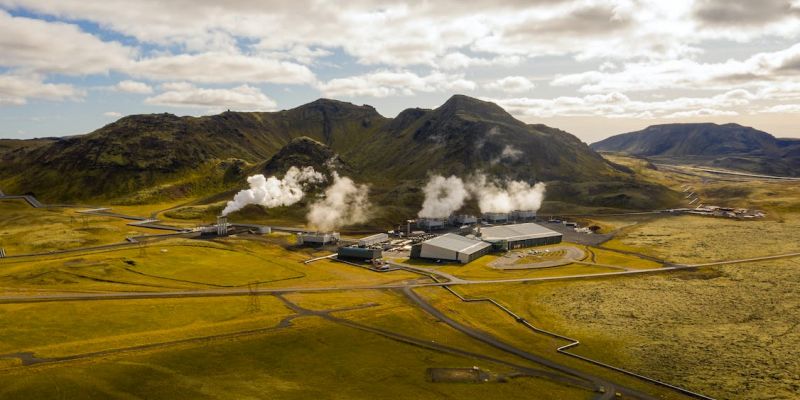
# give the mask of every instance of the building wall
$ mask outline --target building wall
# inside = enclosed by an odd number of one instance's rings
[[[487,254],[493,249],[489,246],[477,252],[471,254],[459,253],[459,261],[464,264],[471,262]]]
[[[538,238],[524,240],[514,241],[509,241],[507,249],[510,250],[519,248],[539,246],[545,245],[556,244],[560,243],[562,240],[562,235],[553,236]]]
[[[428,244],[424,243],[421,246],[420,257],[425,258],[447,260],[457,261],[459,260],[457,252]]]

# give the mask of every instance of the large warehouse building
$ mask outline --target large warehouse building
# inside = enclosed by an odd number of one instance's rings
[[[534,223],[521,223],[523,224],[502,225],[482,228],[481,233],[481,239],[492,244],[496,250],[510,250],[518,248],[560,243],[562,239],[562,234]]]
[[[449,233],[434,238],[413,246],[411,254],[411,258],[421,258],[439,260],[457,261],[463,264],[468,263],[490,252],[492,248],[492,244],[481,241],[454,234]]]

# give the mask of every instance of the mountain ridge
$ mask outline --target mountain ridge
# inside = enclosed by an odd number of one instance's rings
[[[640,181],[631,173],[607,161],[572,134],[543,125],[522,123],[496,104],[456,94],[435,109],[409,108],[391,119],[380,115],[374,107],[327,99],[319,99],[292,109],[273,112],[227,112],[203,117],[177,116],[165,113],[127,116],[87,134],[33,146],[18,146],[15,150],[0,154],[0,187],[9,192],[34,192],[45,200],[56,201],[107,199],[114,201],[138,201],[151,195],[154,187],[188,185],[202,191],[234,189],[232,178],[263,164],[301,136],[318,143],[348,162],[349,173],[354,179],[370,183],[377,194],[396,193],[395,201],[404,208],[422,200],[418,189],[431,173],[466,176],[480,171],[498,178],[549,182],[550,198],[558,201],[623,208],[647,208],[667,203],[672,197],[667,189]],[[406,188],[409,194],[397,194],[398,188]],[[592,195],[576,196],[575,190]],[[282,159],[292,159],[289,154],[283,154]]]
[[[592,148],[599,151],[617,152],[661,160],[666,162],[692,164],[719,167],[773,175],[800,176],[800,140],[780,139],[766,132],[733,123],[720,124],[710,123],[682,123],[653,125],[639,131],[629,132],[613,136],[592,144]]]

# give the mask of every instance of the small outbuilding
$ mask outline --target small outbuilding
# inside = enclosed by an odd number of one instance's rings
[[[380,259],[382,256],[382,250],[378,249],[374,249],[358,247],[339,247],[337,254],[337,258],[360,260],[371,260]]]

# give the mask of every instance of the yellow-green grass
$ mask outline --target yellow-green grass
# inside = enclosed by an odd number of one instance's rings
[[[418,275],[400,271],[380,273],[324,259],[306,265],[302,261],[320,254],[311,249],[291,250],[284,247],[281,237],[268,237],[258,241],[233,238],[217,241],[170,239],[145,245],[82,253],[0,260],[0,288],[10,291],[17,289],[71,291],[158,291],[188,289],[216,289],[224,287],[243,287],[256,282],[260,288],[283,287],[353,286],[401,282],[417,279]]]
[[[586,246],[585,250],[594,254],[594,262],[598,264],[613,265],[631,269],[653,269],[663,267],[660,263],[638,257],[637,256],[600,248]],[[592,262],[592,258],[590,257],[584,260],[585,261]]]
[[[675,262],[688,263],[730,260],[763,256],[800,251],[800,214],[786,214],[783,222],[772,220],[738,220],[697,216],[688,216],[664,217],[626,229],[614,239],[603,244],[606,248],[639,252]]]
[[[138,346],[261,328],[275,325],[284,317],[292,313],[281,301],[272,296],[259,296],[259,311],[253,311],[250,306],[251,299],[247,295],[238,297],[85,301],[74,301],[47,303],[0,304],[0,324],[4,327],[0,332],[0,354],[31,352],[38,358],[59,357]]]
[[[311,317],[295,320],[291,328],[253,337],[177,346],[173,348],[127,354],[86,362],[18,369],[0,372],[0,398],[124,398],[179,399],[231,398],[246,399],[365,399],[388,398],[438,399],[445,398],[473,399],[533,397],[539,399],[590,399],[594,393],[534,378],[516,378],[507,383],[465,384],[432,383],[426,380],[426,369],[431,367],[448,368],[478,367],[493,372],[509,372],[506,368],[484,361],[432,351]]]
[[[597,375],[642,391],[662,399],[687,399],[683,395],[589,363],[559,353],[555,350],[569,342],[533,331],[516,322],[512,317],[488,302],[464,302],[443,289],[428,287],[416,291],[437,308],[455,320],[491,335],[505,342],[530,353],[542,356],[566,366]],[[547,330],[564,333],[554,329],[532,315],[538,315],[537,304],[527,297],[519,301],[508,301],[508,297],[515,300],[530,287],[535,287],[539,285],[523,284],[490,284],[460,286],[453,288],[463,296],[469,298],[491,297],[526,319],[534,325]],[[507,292],[505,296],[497,296],[497,294]]]
[[[77,209],[59,208],[44,208],[36,209],[19,200],[0,200],[0,248],[4,248],[9,255],[44,252],[123,242],[126,237],[164,232],[161,231],[125,225],[132,221],[115,218],[76,213]]]
[[[582,345],[572,351],[660,379],[693,389],[716,398],[757,399],[792,398],[800,386],[800,362],[794,352],[800,342],[800,320],[796,311],[800,305],[800,272],[798,260],[787,260],[731,265],[647,276],[516,285],[481,285],[459,288],[462,293],[495,298],[541,327],[579,339]]]
[[[334,316],[365,325],[423,340],[431,343],[472,352],[491,357],[518,365],[555,372],[543,366],[533,363],[474,339],[441,322],[420,308],[398,290],[384,290],[380,291],[352,291],[329,293],[297,293],[285,296],[292,301],[305,307],[317,310],[358,306],[368,304],[373,306],[334,312]],[[510,322],[501,318],[493,318],[491,323],[504,324]],[[458,306],[448,309],[448,313],[457,312]],[[486,309],[490,315],[494,310]]]

